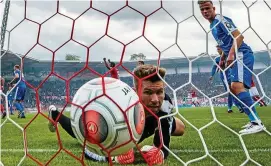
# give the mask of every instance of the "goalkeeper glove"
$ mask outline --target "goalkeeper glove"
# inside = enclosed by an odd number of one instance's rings
[[[112,161],[115,163],[124,164],[131,164],[133,163],[135,159],[134,154],[134,150],[132,149],[127,152],[121,155],[114,157],[112,157]]]
[[[151,165],[159,165],[163,164],[164,160],[164,155],[163,151],[154,146],[146,145],[142,147],[141,150],[144,155],[146,159],[148,164]]]

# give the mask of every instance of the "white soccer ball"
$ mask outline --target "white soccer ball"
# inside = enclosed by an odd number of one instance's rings
[[[83,144],[86,138],[86,147],[91,151],[99,155],[108,156],[108,152],[122,144],[124,145],[110,152],[111,157],[122,154],[134,147],[136,145],[131,141],[131,136],[137,142],[140,138],[144,130],[145,120],[144,107],[139,103],[135,104],[139,99],[135,91],[125,83],[117,79],[105,77],[104,80],[104,89],[107,96],[103,95],[103,87],[102,78],[96,78],[84,84],[76,93],[73,100],[74,105],[71,108],[71,123],[74,134],[81,144]],[[126,114],[131,131],[131,135],[130,137],[129,128],[123,115]],[[75,105],[79,105],[84,108],[84,116],[82,114],[82,109],[76,106]],[[97,144],[99,144],[106,150],[104,150]],[[85,128],[86,125],[86,130],[83,129]]]

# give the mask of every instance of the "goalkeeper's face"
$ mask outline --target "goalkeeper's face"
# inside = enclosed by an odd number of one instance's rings
[[[142,96],[142,101],[144,105],[148,107],[151,111],[155,113],[159,112],[163,102],[165,93],[164,90],[164,82],[162,81],[150,82],[152,81],[142,81],[142,91],[139,93],[142,93],[137,95],[141,96],[140,95]]]

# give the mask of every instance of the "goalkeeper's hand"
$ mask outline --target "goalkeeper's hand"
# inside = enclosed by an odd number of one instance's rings
[[[112,162],[120,164],[126,164],[124,165],[128,164],[132,164],[133,163],[135,159],[134,154],[134,150],[132,149],[127,152],[121,155],[114,157],[110,158],[112,159]]]
[[[141,150],[145,157],[147,161],[148,165],[159,165],[163,164],[164,160],[164,154],[162,150],[157,148],[158,147],[147,145],[146,145],[142,147]]]

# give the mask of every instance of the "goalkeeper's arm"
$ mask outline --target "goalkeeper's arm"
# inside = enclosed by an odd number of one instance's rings
[[[169,118],[165,118],[160,120],[161,124],[161,129],[163,140],[164,145],[168,148],[169,148],[171,132],[170,129],[171,129],[170,124],[171,123],[173,122],[170,122]],[[161,141],[159,132],[158,127],[156,131],[155,130],[154,139],[154,144],[156,147],[160,147]],[[169,153],[164,147],[163,145],[161,149],[162,150],[164,159],[166,159],[168,157]]]
[[[143,153],[145,157],[145,158],[149,165],[154,165],[159,164],[157,165],[163,164],[164,160],[165,159],[167,158],[169,154],[167,150],[163,147],[163,144],[161,144],[161,140],[158,128],[155,130],[154,137],[154,146],[152,146],[146,145],[141,148],[141,150]],[[170,131],[171,129],[170,124],[171,120],[169,118],[165,118],[160,120],[161,124],[163,141],[164,145],[168,148],[169,148],[170,138]],[[161,147],[161,149],[158,148]]]

